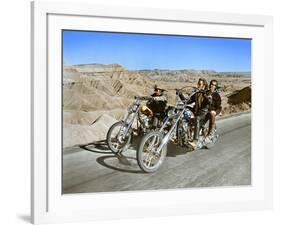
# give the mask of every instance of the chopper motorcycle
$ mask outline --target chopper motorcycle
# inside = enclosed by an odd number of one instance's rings
[[[166,101],[156,101],[153,97],[149,96],[135,96],[135,100],[128,108],[128,112],[126,118],[113,124],[109,129],[107,135],[107,142],[110,149],[114,154],[119,154],[128,148],[132,142],[133,135],[136,134],[137,136],[146,134],[150,131],[160,127],[162,124],[163,119],[165,115]],[[156,105],[157,110],[155,110],[149,105]],[[133,128],[134,124],[136,124],[136,128]],[[143,104],[146,100],[147,104]]]
[[[179,95],[179,90],[176,91],[176,102],[175,106],[168,111],[165,119],[160,129],[156,131],[152,131],[146,134],[142,139],[139,144],[137,152],[137,161],[139,166],[144,172],[151,173],[157,171],[164,161],[166,157],[167,151],[167,145],[169,141],[171,141],[176,144],[183,147],[192,148],[190,144],[189,144],[193,139],[195,127],[195,117],[192,111],[192,107],[187,104],[191,97],[199,91],[198,89],[194,89],[193,93],[185,100],[180,100]],[[202,147],[210,148],[214,146],[218,138],[218,135],[216,131],[212,138],[206,142],[205,139],[208,129],[206,126],[201,126],[198,140],[197,149],[204,148]]]

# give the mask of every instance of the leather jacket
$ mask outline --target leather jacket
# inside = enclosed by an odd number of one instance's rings
[[[152,99],[147,102],[147,106],[154,112],[152,113],[162,113],[160,114],[164,113],[167,103],[167,99],[165,95],[159,95],[153,94],[151,95]]]
[[[194,107],[193,108],[193,113],[196,115],[203,113],[205,114],[205,113],[209,112],[209,110],[211,102],[210,98],[207,96],[207,92],[205,91],[199,91],[192,95],[190,99],[187,103],[188,104],[195,103]],[[186,99],[181,92],[180,94],[179,92],[179,96],[181,100],[186,100]]]
[[[209,111],[215,111],[217,115],[221,112],[222,108],[221,103],[221,98],[219,93],[215,91],[214,92],[210,93],[212,92],[208,92],[207,95],[211,95],[212,98],[211,99]]]

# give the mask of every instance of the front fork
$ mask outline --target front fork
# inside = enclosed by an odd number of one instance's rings
[[[124,133],[124,139],[128,134],[128,133],[131,129],[133,123],[137,115],[137,114],[135,111],[134,113],[129,113],[125,119],[126,120],[123,120],[125,128],[123,135]],[[133,114],[132,118],[130,120],[130,118],[132,114]]]
[[[183,113],[183,110],[179,115],[174,124],[169,131],[164,137],[161,142],[160,146],[158,147],[156,152],[159,154],[160,154],[160,153],[163,148],[168,142],[170,138],[172,135],[172,134],[175,130],[177,126],[179,121],[182,117]],[[164,127],[163,125],[160,130],[160,132],[163,131]],[[166,120],[165,123],[167,122]]]

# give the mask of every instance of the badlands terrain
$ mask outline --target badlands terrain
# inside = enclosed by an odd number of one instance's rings
[[[219,81],[219,85],[222,89],[222,112],[220,116],[223,117],[245,111],[250,111],[251,107],[251,74],[247,72],[243,73],[233,72],[224,73],[208,70],[144,70],[130,71],[120,65],[116,64],[105,65],[99,64],[85,64],[81,65],[63,65],[63,146],[66,147],[90,143],[95,141],[104,140],[109,127],[115,122],[123,118],[126,114],[128,105],[132,103],[135,96],[141,96],[153,94],[153,88],[155,84],[159,87],[169,91],[164,93],[168,96],[168,104],[175,104],[175,88],[184,88],[183,94],[189,94],[196,84],[199,77],[204,78],[208,81],[215,79]]]

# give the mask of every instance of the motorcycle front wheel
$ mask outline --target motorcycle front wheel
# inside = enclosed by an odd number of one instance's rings
[[[121,121],[114,123],[109,129],[107,135],[107,140],[108,146],[113,153],[115,154],[120,153],[128,148],[130,145],[132,133],[130,129],[128,131],[126,135],[125,132],[125,131],[127,128],[126,124],[122,121]]]
[[[152,173],[159,169],[159,168],[162,164],[163,163],[166,156],[167,150],[167,145],[164,145],[162,149],[157,150],[160,146],[163,139],[163,135],[161,132],[153,131],[144,136],[141,141],[138,148],[137,155],[137,161],[139,166],[144,172],[148,173]]]

